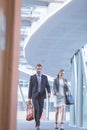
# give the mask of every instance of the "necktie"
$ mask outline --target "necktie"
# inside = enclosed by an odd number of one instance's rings
[[[38,89],[40,93],[41,81],[41,77],[39,73],[37,76],[38,84]]]

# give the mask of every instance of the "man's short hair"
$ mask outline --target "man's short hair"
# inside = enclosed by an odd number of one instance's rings
[[[36,67],[39,66],[37,67],[42,67],[42,65],[41,64],[37,64]]]

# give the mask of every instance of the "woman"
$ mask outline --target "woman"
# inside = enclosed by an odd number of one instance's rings
[[[53,88],[53,92],[55,96],[54,106],[55,108],[55,129],[58,129],[58,125],[59,111],[61,111],[60,116],[61,116],[60,119],[60,130],[64,130],[63,126],[64,122],[64,118],[65,104],[65,89],[63,88],[68,88],[67,85],[67,81],[68,80],[64,79],[64,71],[65,70],[61,69],[58,74],[57,78],[55,80],[54,78]]]

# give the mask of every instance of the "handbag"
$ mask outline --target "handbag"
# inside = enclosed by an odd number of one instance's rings
[[[68,105],[73,105],[74,103],[74,99],[69,89],[68,92],[65,93],[65,104]]]
[[[34,118],[34,108],[32,104],[28,103],[27,105],[26,114],[26,120],[29,121],[33,120]]]

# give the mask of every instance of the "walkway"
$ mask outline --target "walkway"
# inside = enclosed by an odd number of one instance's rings
[[[26,112],[20,111],[18,111],[17,118],[17,130],[35,130],[34,121],[35,120],[31,121],[27,121],[25,120]],[[41,129],[39,130],[55,130],[54,127],[54,121],[52,120],[48,121],[50,120],[41,120],[41,128],[40,126]],[[83,129],[81,128],[71,127],[68,121],[64,123],[64,126],[65,130],[87,130],[87,128],[85,129],[84,127]]]
[[[31,121],[27,122],[29,121],[19,119],[17,122],[17,130],[35,130],[34,123],[34,121]],[[40,130],[55,130],[54,127],[54,122],[52,121],[42,121],[41,119],[41,125]],[[65,130],[83,130],[81,128],[71,127],[68,122],[65,122],[64,125]],[[86,130],[87,130],[87,129],[83,129]]]

